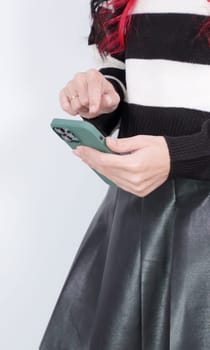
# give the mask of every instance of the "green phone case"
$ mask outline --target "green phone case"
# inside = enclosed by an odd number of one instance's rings
[[[99,151],[117,154],[109,149],[106,144],[105,137],[94,125],[86,121],[82,120],[77,120],[54,118],[50,125],[59,137],[63,140],[74,150],[78,145],[84,145],[98,149]],[[93,170],[100,176],[102,180],[106,182],[107,184],[116,186],[117,185],[94,169],[90,168]]]

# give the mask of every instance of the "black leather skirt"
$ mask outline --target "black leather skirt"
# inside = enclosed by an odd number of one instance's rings
[[[210,350],[210,182],[191,179],[176,178],[168,180],[158,188],[145,197],[138,197],[117,187],[109,187],[84,236],[57,301],[39,347],[40,350]]]

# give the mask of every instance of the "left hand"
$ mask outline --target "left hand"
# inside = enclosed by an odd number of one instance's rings
[[[143,197],[147,195],[166,181],[170,170],[170,157],[168,147],[164,137],[162,136],[144,135],[144,134],[126,138],[120,138],[106,137],[106,145],[113,151],[119,153],[126,153],[131,152],[128,154],[113,154],[99,151],[94,148],[86,146],[78,146],[77,149],[72,151],[73,153],[77,155],[92,168],[108,178],[124,190],[132,193],[138,196]]]

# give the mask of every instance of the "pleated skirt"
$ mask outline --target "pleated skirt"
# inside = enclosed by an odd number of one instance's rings
[[[110,186],[86,231],[75,256],[40,343],[39,350],[210,350],[210,181],[177,178],[169,180],[145,197],[139,197],[118,187]]]

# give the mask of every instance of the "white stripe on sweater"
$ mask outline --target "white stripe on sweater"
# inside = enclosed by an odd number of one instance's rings
[[[130,13],[147,13],[145,12],[152,13],[170,13],[168,12],[177,13],[186,13],[206,15],[210,15],[210,2],[209,4],[207,0],[138,0],[133,9]]]
[[[210,111],[210,66],[208,65],[198,64],[186,62],[182,62],[164,59],[126,59],[126,73],[127,99],[129,103],[141,104],[150,106],[175,107],[182,107],[198,109],[206,111]]]

